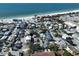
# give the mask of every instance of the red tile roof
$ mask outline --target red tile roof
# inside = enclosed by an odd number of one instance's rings
[[[53,51],[51,52],[37,52],[32,55],[34,56],[55,56],[54,52]]]

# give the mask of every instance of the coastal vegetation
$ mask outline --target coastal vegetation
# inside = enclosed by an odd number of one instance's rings
[[[64,49],[64,52],[63,56],[72,56],[72,54],[68,52],[68,51]]]

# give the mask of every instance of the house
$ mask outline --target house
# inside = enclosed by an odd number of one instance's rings
[[[76,24],[74,22],[66,21],[65,20],[64,24],[68,25],[68,28],[72,28],[70,27],[75,28],[76,26]]]
[[[3,34],[6,36],[7,36],[11,35],[11,31],[8,31]]]
[[[69,36],[67,34],[63,34],[62,37],[63,39],[67,39],[65,38]]]
[[[11,54],[14,56],[19,56],[19,51],[11,51]]]
[[[25,43],[29,43],[31,40],[31,36],[29,35],[25,37],[24,36],[24,41]]]
[[[76,30],[79,34],[79,26],[77,26]]]
[[[71,35],[75,33],[76,31],[73,29],[64,29],[64,30],[67,35]]]
[[[58,26],[59,24],[59,29],[63,28],[63,25],[59,23]]]
[[[8,36],[3,36],[0,40],[1,41],[7,40]]]

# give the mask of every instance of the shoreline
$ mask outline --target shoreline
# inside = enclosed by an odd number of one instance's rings
[[[24,20],[28,19],[29,20],[33,18],[35,16],[33,15],[41,16],[45,16],[49,15],[49,16],[53,15],[62,14],[71,13],[75,12],[79,12],[79,10],[72,10],[70,11],[66,10],[68,11],[57,12],[53,13],[55,12],[43,13],[38,14],[26,15],[13,17],[8,17],[4,19],[0,20],[0,23],[2,21],[6,22],[4,21],[10,22],[10,19],[12,22],[12,19],[26,19]]]

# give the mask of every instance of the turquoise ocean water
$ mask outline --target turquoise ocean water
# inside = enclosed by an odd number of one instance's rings
[[[38,14],[47,13],[51,13],[52,11],[52,13],[66,11],[71,10],[75,10],[79,9],[79,3],[1,3],[0,6],[0,18],[9,17],[16,16],[27,15]]]

